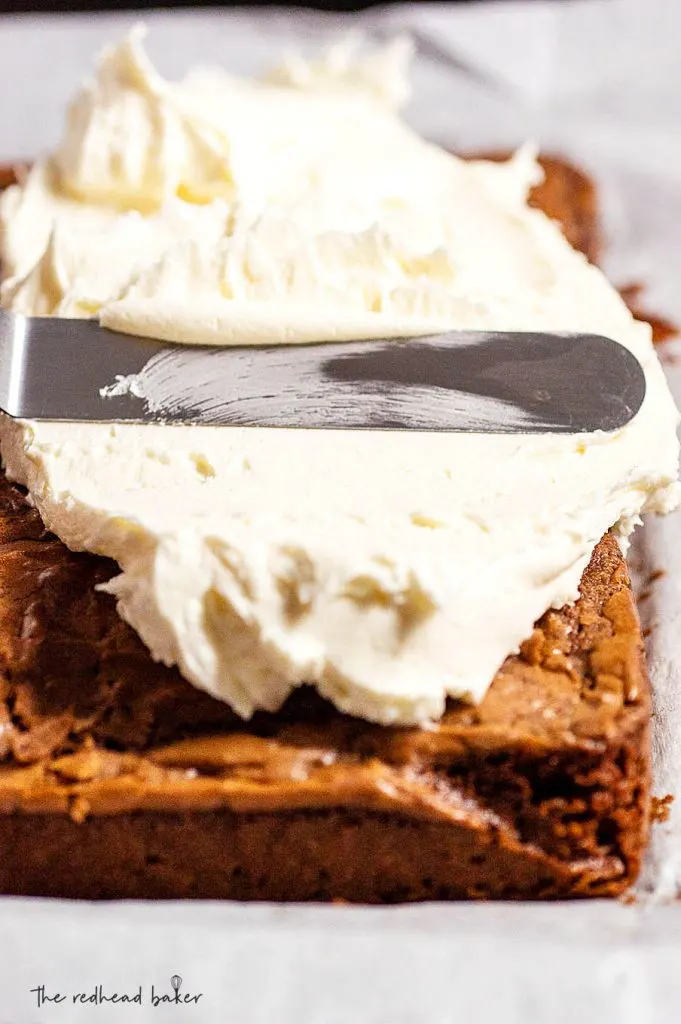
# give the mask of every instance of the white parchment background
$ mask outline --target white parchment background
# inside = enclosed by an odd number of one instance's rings
[[[400,908],[282,907],[205,904],[83,904],[17,900],[0,900],[0,1024],[93,1024],[124,1021],[298,1024],[403,1024],[577,1022],[656,1024],[681,1020],[681,904],[668,902],[681,885],[681,808],[675,807],[666,826],[657,826],[638,904],[490,905],[437,905]],[[451,147],[513,146],[532,136],[543,148],[570,155],[594,174],[600,184],[609,241],[608,270],[616,282],[646,281],[649,306],[681,321],[681,0],[580,0],[532,3],[410,5],[351,17],[234,12],[150,13],[150,51],[164,72],[179,75],[190,63],[222,63],[245,73],[263,68],[287,46],[313,47],[354,26],[382,36],[403,28],[411,30],[419,46],[408,118],[426,135]],[[33,156],[56,142],[66,102],[99,45],[121,34],[135,16],[127,15],[6,18],[0,22],[0,160]],[[656,689],[656,787],[660,794],[675,790],[681,778],[681,516],[646,525],[641,544],[649,567],[667,569],[645,607],[652,624],[650,658]],[[101,983],[108,992],[168,987],[171,974],[183,976],[183,990],[204,994],[197,1005],[184,1008],[52,1005],[38,1009],[30,989],[44,983],[50,991],[77,992]],[[669,372],[681,397],[681,369]]]

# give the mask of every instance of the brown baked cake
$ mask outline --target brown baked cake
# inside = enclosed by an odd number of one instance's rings
[[[430,729],[380,727],[345,716],[304,688],[277,714],[260,713],[248,724],[175,672],[155,663],[135,634],[117,615],[113,598],[93,588],[117,572],[114,562],[70,551],[46,531],[22,491],[0,478],[0,893],[82,897],[219,897],[243,899],[388,901],[463,898],[536,898],[619,894],[636,878],[647,835],[650,801],[649,729],[650,699],[639,626],[624,559],[613,537],[602,538],[582,579],[580,599],[574,607],[546,613],[518,655],[507,659],[479,707],[451,701],[442,722]],[[556,160],[546,162],[547,180],[534,199],[561,222],[570,240],[593,255],[595,239],[594,192],[584,176]]]

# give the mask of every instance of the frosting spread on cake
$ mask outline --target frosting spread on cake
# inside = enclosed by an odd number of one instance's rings
[[[678,504],[676,413],[645,324],[636,323],[602,274],[571,249],[556,226],[525,202],[538,168],[527,150],[505,165],[463,162],[420,140],[393,112],[403,90],[404,42],[354,65],[343,48],[310,65],[293,57],[264,82],[245,82],[218,72],[194,73],[178,84],[160,78],[135,35],[104,55],[97,78],[74,100],[62,146],[2,199],[4,304],[27,313],[99,317],[107,325],[172,341],[252,344],[413,335],[443,328],[584,330],[611,336],[633,351],[645,367],[649,392],[636,419],[615,434],[527,437],[409,433],[1,422],[2,455],[9,475],[26,484],[45,521],[70,547],[110,555],[123,570],[109,585],[122,616],[136,629],[153,654],[247,717],[257,708],[277,709],[294,686],[309,681],[344,711],[385,723],[426,721],[441,715],[447,695],[480,699],[505,656],[516,649],[546,608],[573,600],[595,543],[611,526],[624,539],[645,511],[667,512]]]

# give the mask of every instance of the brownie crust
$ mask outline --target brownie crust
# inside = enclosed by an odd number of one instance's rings
[[[300,688],[278,714],[260,713],[246,724],[224,704],[193,688],[175,671],[154,663],[134,632],[117,616],[113,599],[94,588],[118,572],[114,562],[72,552],[47,532],[22,491],[0,478],[0,893],[89,898],[212,898],[386,902],[423,899],[568,897],[617,895],[637,876],[650,818],[649,688],[638,621],[624,559],[611,535],[600,540],[583,578],[576,606],[545,614],[517,655],[506,659],[480,706],[450,701],[442,721],[431,728],[385,728],[342,715],[308,688]],[[587,179],[558,160],[545,163],[547,182],[533,197],[581,248],[595,254],[594,195]]]

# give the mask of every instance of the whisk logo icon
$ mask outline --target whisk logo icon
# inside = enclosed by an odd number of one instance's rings
[[[158,993],[153,985],[151,991],[151,1002],[154,1007],[170,1004],[180,1005],[197,1004],[202,997],[202,993],[196,994],[182,991],[183,980],[180,975],[174,974],[170,979],[170,984],[172,993]]]

